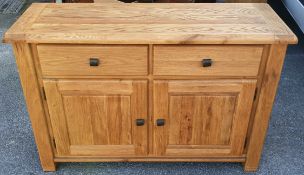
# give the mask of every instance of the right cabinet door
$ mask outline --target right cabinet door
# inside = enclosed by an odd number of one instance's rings
[[[247,128],[253,102],[256,84],[256,80],[201,80],[197,81],[177,80],[161,80],[154,81],[153,108],[153,149],[154,155],[161,156],[236,156],[242,155]]]

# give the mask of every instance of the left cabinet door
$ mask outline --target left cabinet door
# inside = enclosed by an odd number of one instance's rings
[[[56,145],[57,156],[104,156],[108,157],[115,156],[142,156],[147,154],[147,82],[143,80],[138,81],[126,80],[45,80],[44,85],[50,117]]]

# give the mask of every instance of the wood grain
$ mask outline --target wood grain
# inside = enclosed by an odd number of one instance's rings
[[[148,64],[147,62],[148,46],[97,46],[75,45],[38,45],[37,48],[40,60],[42,74],[46,76],[65,75],[65,76],[72,75],[141,75],[146,75],[148,72],[147,68]],[[99,59],[99,66],[90,67],[90,58],[95,58]]]
[[[33,63],[31,50],[29,45],[25,43],[13,43],[13,50],[15,55],[16,61],[20,75],[20,78],[25,100],[26,102],[28,111],[32,126],[35,139],[39,153],[40,160],[43,171],[55,171],[56,167],[55,168],[54,157],[53,152],[51,144],[51,139],[49,133],[45,116],[45,113],[43,105],[43,97],[39,94],[41,94],[38,81],[36,76],[36,72],[34,63]]]
[[[226,3],[265,3],[268,1],[266,0],[225,0]]]
[[[44,98],[43,102],[45,114],[45,116],[47,123],[50,137],[52,140],[51,144],[52,146],[54,155],[58,154],[57,153],[56,146],[54,140],[53,130],[49,115],[49,111],[48,109],[47,102],[44,97],[45,97],[45,92],[43,88],[43,81],[41,73],[41,69],[40,65],[37,51],[36,46],[35,44],[30,44],[30,45],[32,51],[33,61],[35,65],[36,71],[36,75],[39,83],[39,87],[42,87],[42,89],[40,93],[42,98]]]
[[[147,82],[146,80],[142,80],[140,81],[133,81],[133,92],[131,98],[131,106],[132,124],[132,129],[133,144],[136,145],[135,152],[136,155],[147,155],[148,151],[148,127],[149,123],[148,112],[148,87]],[[143,126],[134,126],[135,124],[136,119],[144,119],[145,123]]]
[[[153,128],[153,155],[165,155],[166,150],[166,146],[168,143],[168,129],[167,125],[158,127],[156,124],[157,119],[165,119],[165,122],[167,122],[169,118],[168,115],[169,100],[168,87],[168,81],[164,80],[165,81],[154,81],[153,84],[153,118],[152,122]]]
[[[124,3],[122,1],[116,0],[94,0],[94,3]]]
[[[297,38],[288,27],[267,4],[257,3],[236,4],[232,3],[210,4],[147,4],[138,3],[126,4],[121,3],[71,4],[44,4],[33,4],[5,34],[4,42],[12,42],[22,85],[43,170],[55,171],[55,162],[100,162],[117,161],[144,162],[148,161],[169,162],[181,162],[185,161],[198,162],[243,162],[245,171],[256,171],[259,162],[286,50],[287,44],[296,43]],[[214,61],[211,67],[201,67],[201,61],[205,58],[210,58]],[[100,58],[100,65],[96,67],[89,66],[89,58]],[[165,126],[159,126],[155,124],[158,119],[165,119]],[[136,124],[136,119],[144,119],[144,125],[140,126]]]
[[[131,129],[132,123],[130,113],[130,96],[89,96],[64,96],[63,98],[66,115],[70,137],[71,145],[120,145],[127,145],[131,144]],[[116,129],[114,133],[113,131],[114,127]]]
[[[262,58],[258,75],[257,80],[256,94],[253,103],[252,110],[248,126],[246,140],[247,140],[245,145],[244,154],[247,153],[248,145],[248,139],[250,136],[252,130],[254,118],[256,110],[257,104],[258,106],[258,101],[261,88],[260,89],[261,85],[265,71],[266,65],[266,63],[268,59],[270,48],[271,45],[265,45],[263,51],[263,53]]]
[[[184,80],[176,81],[154,81],[154,91],[157,95],[154,95],[154,115],[155,119],[162,118],[166,120],[165,126],[154,126],[154,150],[155,155],[180,156],[188,156],[225,155],[242,155],[243,147],[247,129],[256,82],[255,80],[239,81],[234,81],[230,80],[224,81],[189,81]],[[173,87],[180,86],[177,88]]]
[[[132,85],[132,81],[128,80],[103,80],[101,84],[99,80],[94,80],[88,81],[85,83],[81,82],[83,81],[73,80],[62,80],[57,82],[57,87],[60,92],[64,94],[71,94],[87,95],[102,94],[106,94],[111,95],[109,94],[116,95],[118,94],[123,95],[130,95],[133,91]]]
[[[155,4],[133,3],[128,4],[122,3],[67,4],[53,4],[36,5],[30,9],[25,18],[21,18],[12,29],[6,32],[4,40],[8,42],[24,40],[33,43],[79,43],[102,44],[207,44],[262,44],[285,43],[297,43],[297,38],[292,32],[267,4],[263,3],[255,4],[248,3],[244,4],[225,3],[221,4],[194,4],[190,3],[184,4]],[[24,28],[21,24],[25,24],[29,27]],[[27,22],[28,18],[33,18]]]
[[[265,73],[264,74],[258,99],[258,103],[255,114],[248,145],[247,156],[244,166],[245,171],[256,171],[258,167],[262,152],[267,130],[269,124],[269,120],[271,115],[273,103],[274,102],[277,88],[280,78],[282,68],[287,47],[286,45],[271,45],[270,51],[266,65]]]
[[[222,96],[184,95],[172,95],[170,97],[169,118],[170,122],[169,131],[169,145],[174,145],[229,145],[232,125],[233,114],[235,107],[234,105],[237,97],[228,95]]]
[[[227,46],[219,45],[221,46],[207,45],[184,45],[168,46],[158,45],[154,47],[154,69],[153,71],[155,75],[169,75],[212,76],[257,76],[258,71],[262,54],[263,48],[262,46],[233,46],[231,45]],[[202,67],[202,59],[212,59],[212,65],[209,67]]]
[[[50,115],[51,120],[54,130],[54,135],[57,147],[58,156],[67,156],[71,155],[78,156],[84,155],[89,156],[97,155],[108,156],[130,156],[143,155],[147,154],[147,123],[143,126],[135,126],[136,119],[143,119],[147,120],[147,83],[144,81],[133,81],[127,80],[123,81],[107,80],[91,81],[79,80],[75,81],[61,80],[45,80],[44,82]],[[120,147],[121,151],[117,151]]]
[[[158,157],[154,156],[144,157],[126,157],[122,158],[118,157],[115,158],[111,157],[98,156],[92,157],[78,156],[80,157],[56,157],[55,160],[57,162],[244,162],[245,160],[245,156],[241,155],[243,156],[219,156],[209,157],[211,156],[205,157],[186,157],[180,158],[164,156]]]
[[[70,152],[69,148],[70,142],[68,135],[67,124],[66,125],[67,122],[65,117],[61,117],[65,114],[64,110],[62,98],[59,90],[58,90],[56,81],[44,81],[45,94],[46,96],[51,122],[53,130],[54,137],[56,145],[56,150],[58,155],[66,155]]]
[[[111,147],[103,145],[72,145],[71,148],[71,155],[77,155],[77,156],[81,155],[92,156],[110,156],[108,155],[115,156],[122,156],[120,155],[129,156],[133,156],[135,153],[135,149],[133,145],[111,145]]]

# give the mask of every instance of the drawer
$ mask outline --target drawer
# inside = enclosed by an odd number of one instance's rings
[[[43,76],[66,76],[97,75],[147,75],[148,46],[112,46],[84,45],[46,45],[38,45],[37,48],[41,66]]]
[[[180,46],[175,45],[173,46],[158,45],[154,47],[154,66],[153,71],[155,75],[185,75],[208,76],[257,76],[262,55],[263,46],[253,45],[217,45],[219,46],[211,45],[201,45],[197,46],[193,45],[185,46],[186,45]]]

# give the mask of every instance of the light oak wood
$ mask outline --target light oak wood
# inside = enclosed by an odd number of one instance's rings
[[[84,155],[88,156],[93,155],[112,156],[119,155],[123,156],[138,155],[143,155],[147,154],[147,125],[141,126],[135,126],[136,119],[143,119],[147,121],[147,85],[145,81],[117,81],[113,80],[109,81],[69,81],[60,80],[56,81],[50,80],[45,80],[44,85],[50,113],[50,118],[53,126],[57,152],[58,156],[77,155]],[[120,147],[121,151],[117,151]]]
[[[225,0],[225,2],[230,3],[265,3],[268,1],[266,0]]]
[[[287,44],[296,43],[298,39],[267,4],[169,4],[113,4],[33,4],[5,34],[4,41],[12,42],[22,85],[43,170],[55,171],[55,162],[199,162],[243,162],[245,171],[253,171],[257,170],[285,55]],[[97,68],[89,66],[89,60],[92,56],[100,58],[100,64]],[[213,60],[212,67],[201,67],[201,60],[208,57]],[[156,126],[156,119],[165,119],[165,126]],[[136,119],[144,119],[144,124],[138,127],[136,123]]]
[[[116,0],[94,0],[94,3],[124,3],[122,1]]]
[[[153,155],[153,79],[151,75],[153,75],[153,45],[149,45],[149,53],[148,57],[149,61],[149,67],[148,65],[149,70],[148,83],[148,115],[149,119],[148,134],[148,150],[149,156]]]
[[[167,157],[163,156],[159,157],[152,156],[146,157],[131,157],[127,158],[99,157],[87,157],[81,156],[83,157],[59,157],[55,158],[55,162],[244,162],[245,160],[245,156],[235,156],[237,157],[230,156],[225,157],[221,156],[213,157],[207,156],[209,157],[186,157],[182,158],[172,157]]]
[[[169,5],[160,3],[154,4],[132,3],[127,4],[123,3],[59,4],[52,3],[50,4],[34,4],[25,12],[24,17],[19,20],[15,25],[5,33],[5,42],[22,41],[26,41],[32,43],[63,43],[120,44],[262,44],[285,43],[296,43],[297,39],[293,33],[275,13],[268,4],[262,3],[253,4],[249,3],[205,4],[192,3],[182,4],[175,3]],[[22,26],[26,22],[26,27]]]
[[[43,104],[45,113],[45,117],[46,119],[49,132],[50,137],[52,141],[51,144],[51,145],[53,149],[53,153],[56,154],[57,152],[56,147],[55,149],[55,144],[54,139],[53,130],[50,119],[49,115],[49,111],[47,106],[47,102],[45,99],[45,93],[43,87],[43,81],[41,73],[41,67],[39,61],[36,44],[30,44],[30,45],[32,52],[32,58],[35,65],[36,70],[36,74],[38,81],[39,85],[37,85],[43,89],[40,92],[41,97],[43,97]]]
[[[96,95],[101,94],[118,95],[116,94],[125,95],[129,95],[133,92],[132,81],[116,81],[106,80],[101,83],[97,80],[91,80],[93,81],[88,81],[84,84],[83,81],[60,81],[57,83],[57,87],[59,91],[65,94],[70,94],[89,95]]]
[[[256,108],[258,104],[258,100],[259,96],[258,95],[260,92],[261,88],[258,88],[262,86],[261,85],[263,78],[265,72],[267,59],[269,54],[270,46],[272,45],[264,45],[263,53],[258,76],[257,79],[257,85],[255,98],[253,103],[252,110],[249,123],[248,126],[246,140],[249,138],[252,130],[253,125],[254,117],[256,110]],[[247,153],[248,145],[248,141],[247,141],[245,146],[244,153]]]
[[[220,45],[222,46],[210,46],[206,45],[198,46],[197,45],[167,46],[159,45],[161,46],[154,46],[154,71],[153,71],[155,75],[189,75],[193,76],[197,75],[210,76],[257,76],[258,71],[262,54],[263,48],[262,46],[231,46],[233,45],[226,46]],[[202,59],[212,59],[212,65],[209,67],[202,67]]]
[[[41,164],[44,171],[55,171],[55,167],[54,158],[53,152],[51,144],[51,140],[48,129],[45,116],[43,104],[43,99],[40,94],[41,89],[38,85],[38,80],[37,80],[35,67],[32,59],[32,55],[30,47],[25,43],[14,43],[13,48],[18,68],[20,75],[21,84],[23,89],[24,96],[28,109],[28,111],[32,126],[39,154]]]
[[[286,45],[271,45],[268,59],[266,65],[266,69],[262,81],[260,92],[253,123],[252,131],[251,131],[248,145],[247,156],[246,161],[243,168],[247,171],[256,171],[258,167],[259,163],[268,126],[273,104],[275,99],[276,92],[279,81],[287,47]]]
[[[47,76],[66,75],[64,76],[73,75],[140,75],[146,75],[147,73],[148,59],[147,61],[148,47],[146,46],[95,46],[73,45],[38,45],[37,48],[40,60],[42,72],[43,75]],[[96,58],[100,60],[99,66],[90,67],[90,58]]]
[[[154,82],[154,121],[164,118],[166,122],[165,126],[156,126],[154,123],[154,151],[155,155],[179,156],[191,156],[221,155],[241,155],[243,150],[243,146],[246,134],[256,82],[255,80],[247,81],[157,81]]]
[[[71,155],[77,155],[96,156],[110,156],[130,156],[135,155],[135,147],[132,145],[113,145],[109,146],[101,145],[71,145],[70,150],[71,148]]]

